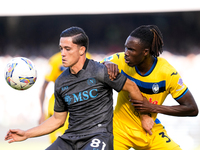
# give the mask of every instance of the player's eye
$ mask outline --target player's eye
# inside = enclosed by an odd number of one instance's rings
[[[133,51],[133,49],[131,48],[129,48],[127,49]]]
[[[68,51],[70,51],[70,49],[68,48],[65,49]]]
[[[61,47],[59,47],[60,52],[63,48]]]
[[[133,51],[133,49],[131,48],[125,47],[126,52],[128,50]]]
[[[132,51],[135,49],[129,48],[126,49]]]

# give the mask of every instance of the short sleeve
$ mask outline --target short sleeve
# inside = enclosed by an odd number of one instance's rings
[[[105,66],[104,70],[104,74],[105,72],[104,77],[104,82],[112,88],[116,90],[117,92],[121,91],[127,79],[127,77],[120,73],[118,74],[115,80],[111,81],[109,78],[108,71],[107,73],[107,69]]]
[[[119,52],[121,53],[116,53],[103,59],[101,62],[101,63],[107,61],[109,61],[118,65],[118,68],[121,73],[121,69],[124,68],[125,63],[124,56],[124,52]]]
[[[180,75],[177,71],[173,71],[170,75],[170,91],[169,91],[173,98],[176,100],[180,99],[187,91],[188,89],[186,85],[184,84],[183,80]]]
[[[54,95],[55,95],[55,99],[54,110],[56,112],[61,112],[68,111],[68,108],[66,104],[64,99],[62,99],[59,93],[61,92],[57,91],[59,90],[55,88]],[[55,82],[55,86],[56,88],[56,84]]]

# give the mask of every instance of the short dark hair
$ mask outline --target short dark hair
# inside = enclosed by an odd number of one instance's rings
[[[86,48],[86,52],[89,46],[89,39],[88,37],[82,28],[74,26],[69,28],[68,28],[63,31],[62,32],[60,35],[60,37],[72,37],[72,41],[73,43],[78,45],[83,46]]]
[[[162,46],[163,48],[164,43],[163,42],[163,37],[161,32],[157,26],[155,25],[142,25],[131,32],[130,36],[134,37],[139,38],[142,44],[144,44],[145,47],[149,47],[150,49],[150,54],[155,57],[158,57],[163,51]]]

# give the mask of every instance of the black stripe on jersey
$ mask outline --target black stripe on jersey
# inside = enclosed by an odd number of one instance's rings
[[[159,87],[159,91],[156,93],[153,92],[152,88],[150,89],[139,86],[137,87],[141,90],[140,91],[146,94],[157,94],[165,91],[165,87]]]
[[[132,81],[134,81],[137,85],[141,92],[145,93],[146,94],[156,94],[166,91],[166,82],[165,80],[158,82],[144,82],[136,79],[128,75],[122,70],[121,69],[121,73],[124,75]]]

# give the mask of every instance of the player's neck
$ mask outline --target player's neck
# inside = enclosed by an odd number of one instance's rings
[[[76,64],[71,67],[70,68],[71,73],[73,74],[77,74],[83,67],[86,60],[85,54],[84,56],[81,56],[79,60]]]
[[[146,74],[151,68],[154,62],[155,58],[151,56],[152,57],[149,57],[143,61],[140,65],[137,66],[138,69],[142,75]]]

